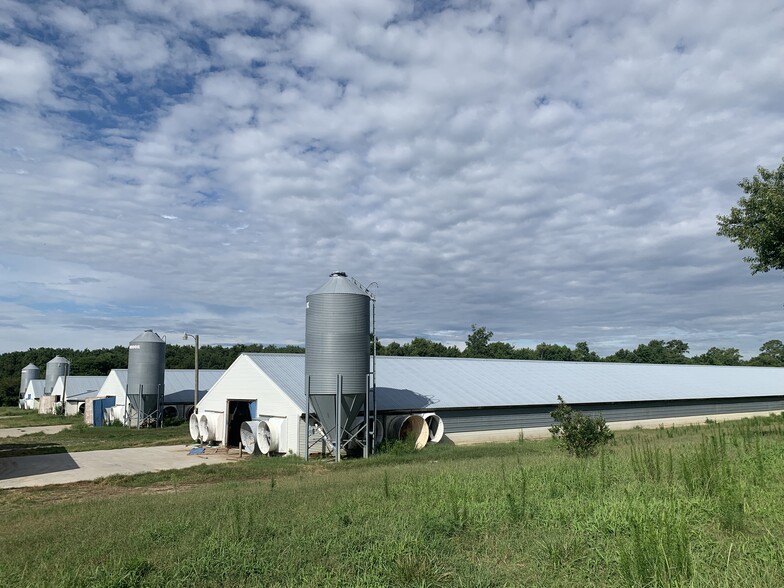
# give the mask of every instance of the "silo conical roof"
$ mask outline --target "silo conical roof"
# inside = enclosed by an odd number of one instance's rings
[[[70,372],[70,360],[58,355],[53,358],[46,364],[45,384],[44,395],[51,395],[56,382],[59,376],[67,376]]]
[[[39,370],[39,369],[35,364],[31,363],[30,363],[22,369],[22,371],[33,370]]]
[[[47,365],[54,364],[70,364],[69,360],[63,357],[58,355],[53,358],[48,362],[47,361]]]
[[[163,339],[161,339],[152,329],[148,329],[134,339],[130,342],[131,344],[136,343],[148,342],[157,343],[164,343]]]
[[[309,294],[308,296],[323,294],[357,294],[365,296],[370,295],[364,290],[353,280],[347,277],[346,273],[342,272],[333,272],[330,276],[327,282],[320,287]]]

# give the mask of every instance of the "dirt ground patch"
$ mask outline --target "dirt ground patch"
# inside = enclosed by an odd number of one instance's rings
[[[136,487],[130,487],[97,483],[92,481],[86,481],[67,484],[52,485],[32,488],[17,488],[5,490],[0,490],[0,512],[31,504],[41,505],[74,502],[78,502],[85,499],[98,500],[129,496],[144,495],[155,495],[189,491],[193,488],[199,486],[203,487],[207,482],[175,484],[164,482],[148,486]]]
[[[11,437],[20,437],[26,435],[38,433],[53,434],[60,432],[71,427],[70,423],[65,425],[35,426],[0,428],[0,437],[8,438]]]
[[[171,446],[136,447],[119,449],[0,458],[0,489],[42,486],[86,481],[110,476],[135,474],[187,468],[203,464],[216,464],[236,461],[238,455],[217,449],[208,449],[203,454],[191,455],[189,446],[177,445]]]

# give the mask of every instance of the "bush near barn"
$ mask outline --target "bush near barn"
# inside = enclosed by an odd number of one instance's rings
[[[604,418],[600,416],[592,417],[574,409],[565,403],[561,395],[557,397],[560,404],[550,413],[555,423],[549,430],[554,438],[571,453],[579,457],[584,457],[595,455],[599,447],[609,442],[615,437],[608,427]]]

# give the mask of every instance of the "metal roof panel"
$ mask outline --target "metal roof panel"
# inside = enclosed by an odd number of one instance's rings
[[[673,364],[631,364],[600,362],[575,362],[379,356],[377,360],[377,401],[379,410],[405,410],[540,405],[554,405],[559,394],[567,403],[577,404],[745,397],[758,396],[784,396],[784,370],[777,368],[738,366],[712,366]],[[304,412],[304,354],[247,354]]]
[[[58,381],[64,380],[65,384],[65,396],[68,401],[87,398],[96,396],[106,379],[106,376],[68,376],[66,381],[63,376],[59,376]]]

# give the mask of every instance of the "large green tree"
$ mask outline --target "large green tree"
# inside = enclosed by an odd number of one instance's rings
[[[751,359],[749,363],[756,366],[770,366],[779,367],[784,366],[784,344],[781,340],[776,339],[765,342],[760,348],[760,354],[757,356]]]
[[[784,162],[776,169],[771,171],[759,165],[753,179],[745,178],[738,184],[745,194],[726,216],[721,215],[717,216],[719,228],[717,234],[728,238],[738,245],[739,249],[749,249],[755,254],[743,258],[749,264],[752,274],[759,272],[766,272],[772,269],[784,269]]]
[[[472,323],[471,327],[472,331],[468,336],[466,342],[466,346],[464,354],[467,357],[481,358],[490,356],[490,349],[489,351],[490,340],[493,336],[493,332],[482,326],[478,326]]]
[[[607,361],[635,363],[651,363],[660,364],[689,363],[689,359],[685,355],[689,353],[689,345],[681,340],[675,339],[666,342],[662,340],[652,340],[647,344],[641,344],[633,351],[622,349],[607,358]]]
[[[695,356],[693,360],[694,363],[710,365],[715,365],[732,366],[741,365],[742,361],[739,349],[730,347],[726,348],[712,347],[703,354]]]

